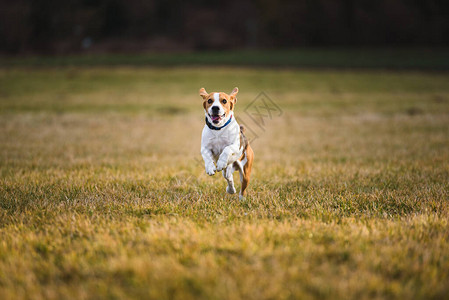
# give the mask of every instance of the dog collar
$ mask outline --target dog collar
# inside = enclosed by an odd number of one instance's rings
[[[220,130],[228,125],[232,120],[232,114],[229,119],[224,125],[220,127],[216,127],[211,124],[208,120],[207,117],[205,117],[205,121],[207,126],[212,130]]]

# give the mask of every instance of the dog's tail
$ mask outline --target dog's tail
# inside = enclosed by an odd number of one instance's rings
[[[244,133],[245,131],[245,127],[242,125],[240,125],[240,146],[244,149],[242,150],[246,150],[247,146],[249,143]]]

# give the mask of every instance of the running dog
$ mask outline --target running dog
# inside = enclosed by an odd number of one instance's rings
[[[227,193],[232,194],[236,192],[234,185],[233,172],[238,170],[240,174],[241,188],[239,195],[240,200],[244,199],[246,189],[249,183],[254,156],[254,152],[244,134],[244,127],[239,125],[234,116],[234,110],[237,99],[238,87],[233,89],[230,95],[222,92],[218,92],[208,93],[203,87],[198,91],[203,100],[203,106],[205,113],[205,125],[202,132],[201,149],[201,153],[205,163],[205,170],[208,175],[213,176],[217,171],[222,171],[223,176],[227,181],[228,185],[226,189]]]

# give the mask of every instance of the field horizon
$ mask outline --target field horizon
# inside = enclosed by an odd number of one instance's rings
[[[186,51],[159,52],[117,53],[100,53],[90,52],[59,55],[39,55],[35,54],[11,55],[0,55],[0,67],[6,68],[15,67],[35,68],[62,67],[121,67],[125,66],[140,67],[216,67],[294,69],[302,68],[332,70],[338,69],[343,70],[391,70],[439,72],[447,72],[449,68],[449,52],[447,47],[335,47],[331,48],[315,47],[304,47],[302,48],[280,49],[247,49],[219,51],[200,51],[196,52]]]
[[[11,299],[365,299],[444,299],[449,293],[449,75],[445,72],[366,70],[280,70],[244,67],[135,67],[131,66],[49,67],[34,68],[11,66],[0,70],[0,299]],[[240,89],[235,115],[247,126],[256,157],[246,200],[225,193],[226,182],[220,174],[206,176],[200,153],[200,139],[205,120],[198,89],[230,92],[236,85]],[[235,179],[237,191],[241,187],[236,172]]]

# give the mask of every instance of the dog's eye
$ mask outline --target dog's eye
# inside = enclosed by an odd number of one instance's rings
[[[225,99],[223,99],[222,103],[225,104],[227,103],[227,100]]]
[[[208,103],[210,104],[214,101],[212,99],[208,99]]]

